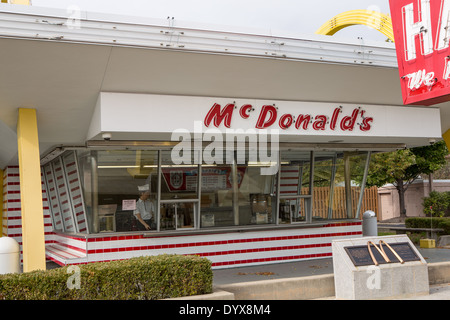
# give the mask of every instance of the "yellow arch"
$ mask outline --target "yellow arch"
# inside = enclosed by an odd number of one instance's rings
[[[394,42],[392,23],[390,16],[376,11],[366,10],[352,10],[337,15],[322,25],[316,32],[316,34],[333,35],[340,30],[346,27],[354,25],[364,25],[372,28],[382,33],[386,36],[393,42]]]

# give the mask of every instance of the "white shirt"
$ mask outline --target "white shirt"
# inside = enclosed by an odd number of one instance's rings
[[[134,215],[140,214],[143,220],[150,220],[153,216],[154,209],[153,207],[153,203],[148,199],[144,201],[140,199],[138,199],[136,203],[136,208],[134,211]]]

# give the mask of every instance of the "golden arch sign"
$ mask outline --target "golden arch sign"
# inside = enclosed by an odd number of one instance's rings
[[[380,32],[389,38],[394,43],[394,38],[391,18],[389,15],[381,13],[377,11],[367,10],[352,10],[337,15],[322,25],[316,32],[316,34],[329,35],[333,35],[340,30],[347,27],[355,25],[364,25],[374,29]]]

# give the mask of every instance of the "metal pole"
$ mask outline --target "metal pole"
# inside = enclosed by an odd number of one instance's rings
[[[233,202],[234,224],[239,226],[239,199],[238,195],[239,189],[237,177],[237,170],[236,155],[234,155],[232,165],[232,188],[233,192],[232,196]]]
[[[280,224],[279,223],[280,205],[280,194],[281,174],[282,170],[281,159],[281,152],[279,152],[278,155],[278,162],[279,168],[277,176],[276,196],[276,215],[274,220],[276,225]]]
[[[160,226],[161,218],[160,214],[161,200],[161,174],[162,170],[161,163],[162,154],[161,156],[162,151],[160,149],[158,152],[158,164],[157,168],[158,172],[157,179],[157,202],[156,215],[155,220],[156,218],[157,231],[160,231]]]
[[[353,218],[352,213],[352,204],[351,183],[351,175],[350,160],[350,156],[348,152],[344,152],[344,168],[345,186],[346,202],[346,206],[347,218]]]
[[[336,174],[337,166],[337,155],[334,155],[333,159],[332,160],[332,168],[330,186],[330,191],[328,209],[328,219],[332,219],[333,207],[334,196],[334,192],[335,182],[334,184]]]
[[[194,229],[200,229],[201,218],[200,213],[201,204],[202,188],[202,161],[199,161],[198,168],[198,173],[197,178],[198,176],[197,203],[193,205],[195,206],[193,207],[194,213]],[[199,154],[199,158],[200,160],[202,150],[198,150]]]
[[[370,161],[371,156],[371,152],[370,150],[367,154],[367,155],[364,172],[363,177],[363,179],[361,183],[361,189],[357,207],[356,216],[355,218],[358,219],[360,215],[360,212],[362,204],[364,194],[365,186],[367,179],[368,172]]]
[[[312,216],[314,201],[314,175],[315,165],[314,160],[315,162],[315,156],[314,151],[311,151],[310,156],[310,188],[309,192],[310,196],[310,204],[307,211],[307,216],[305,220],[309,223],[313,222],[312,221]]]
[[[99,227],[98,204],[98,176],[97,155],[97,151],[91,151],[91,192],[92,214],[92,232],[94,233],[98,233],[99,231]]]

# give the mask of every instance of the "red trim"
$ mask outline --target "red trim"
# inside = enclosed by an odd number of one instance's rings
[[[141,234],[131,235],[115,236],[99,237],[93,238],[95,237],[84,239],[86,238],[78,238],[64,234],[56,234],[58,235],[68,237],[73,237],[74,239],[85,240],[89,242],[115,241],[130,240],[142,239],[145,237]],[[315,227],[311,226],[311,229],[318,228],[338,227],[349,226],[357,226],[363,223],[360,221],[355,221],[353,222],[336,222],[327,224],[319,227]],[[147,239],[169,238],[182,237],[186,237],[186,235],[174,235],[172,236],[157,236],[150,238],[144,238]],[[304,238],[317,237],[317,235],[297,235],[289,237],[296,237]],[[266,241],[280,240],[283,237],[273,237],[271,238],[256,238],[259,239],[266,239]],[[195,244],[198,246],[201,245],[210,245],[211,242],[200,242]],[[240,241],[238,240],[224,240],[223,243],[219,243],[217,244],[232,243],[231,241]],[[202,236],[202,234],[195,234],[191,235],[187,235],[190,237],[195,236]],[[243,242],[256,241],[251,239],[244,239]],[[362,234],[361,232],[357,232],[353,234]],[[223,232],[219,232],[216,234],[223,234]],[[282,240],[287,240],[284,236]],[[323,234],[321,236],[329,236]],[[258,241],[264,241],[262,240],[255,240]],[[329,235],[333,235],[333,233]],[[296,238],[294,239],[300,239]]]
[[[313,235],[315,234],[299,235],[287,236],[279,237],[257,238],[253,238],[238,240],[229,240],[217,241],[213,243],[217,244],[225,244],[243,242],[267,241],[280,240],[299,239],[306,238],[323,237],[327,237],[342,233],[331,233],[329,234],[321,234]],[[88,238],[88,242],[116,241],[129,240],[143,239],[144,237],[141,233],[136,235],[116,236],[105,237],[99,238]],[[323,227],[337,227],[344,226],[361,225],[361,222],[357,222],[353,223],[335,223],[322,226]],[[195,243],[196,246],[207,245],[211,245],[212,242],[208,241],[206,242],[199,242]],[[170,237],[156,237],[145,239],[166,238]],[[184,237],[181,235],[175,235],[170,238],[176,237]],[[199,236],[202,234],[195,234],[194,236]],[[357,234],[361,234],[361,232],[357,232]]]
[[[22,225],[20,224],[18,225],[8,225],[8,229],[18,228],[22,228]]]
[[[52,261],[61,266],[65,266],[65,264],[61,262],[50,256],[46,255],[47,260],[48,260]]]
[[[206,257],[246,254],[270,252],[286,256],[270,257],[262,257],[251,259],[246,259],[231,261],[215,262],[211,263],[213,267],[227,266],[237,266],[245,264],[255,264],[275,262],[318,258],[325,257],[331,257],[331,252],[306,254],[300,255],[288,255],[290,250],[299,250],[313,248],[323,248],[327,251],[331,251],[331,238],[335,237],[350,236],[354,235],[357,236],[363,235],[361,231],[325,233],[325,228],[322,233],[265,237],[211,241],[206,241],[192,242],[193,236],[204,236],[201,234],[196,234],[189,236],[184,235],[162,236],[158,236],[151,238],[146,238],[141,234],[117,236],[108,236],[97,238],[82,237],[58,233],[48,233],[55,235],[56,239],[48,242],[61,246],[61,249],[49,247],[49,254],[53,252],[62,259],[60,260],[47,256],[49,260],[53,261],[59,265],[72,264],[85,264],[89,262],[70,263],[71,257],[76,258],[83,258],[73,253],[58,254],[59,251],[64,252],[64,248],[72,249],[85,255],[90,254],[114,253],[129,252],[133,251],[137,254],[143,250],[159,250],[179,248],[189,248],[194,249],[201,246],[205,248],[198,248],[200,252],[191,254]],[[119,248],[113,248],[86,250],[72,245],[62,243],[63,240],[58,241],[58,236],[67,239],[72,239],[88,246],[87,242],[102,242],[109,241],[108,245],[116,246],[115,241],[132,240],[145,240],[139,242],[146,243],[150,243],[156,239],[180,238],[179,243],[173,244],[131,246]],[[322,226],[310,227],[313,229],[336,227],[361,226],[362,221],[342,222],[334,222]],[[311,239],[311,242],[318,238],[326,238],[324,243],[312,243],[300,245],[295,245],[297,239]],[[239,244],[250,243],[268,244],[262,248],[257,248],[239,249]],[[282,241],[285,240],[294,240],[289,243],[294,245],[279,246],[269,247],[270,243],[266,241]],[[207,252],[202,251],[207,247],[211,248],[226,249],[228,245],[233,245],[233,250]],[[95,261],[104,261],[123,260],[122,258],[114,259],[102,260],[100,255]],[[184,240],[179,237],[183,237],[191,239],[189,243],[180,243]]]
[[[235,265],[254,263],[270,262],[285,261],[293,260],[308,259],[326,257],[331,257],[333,253],[329,253],[325,253],[311,254],[303,255],[285,256],[279,257],[259,258],[242,260],[219,262],[212,263],[212,267]],[[51,257],[46,257],[50,260],[62,266],[64,266],[63,262],[58,261]],[[100,261],[105,262],[124,260],[125,259],[109,259]],[[80,262],[78,263],[73,263],[73,265],[82,265],[90,262]]]
[[[17,208],[7,208],[8,213],[10,211],[21,211],[21,207]]]
[[[299,245],[293,246],[287,246],[273,247],[259,248],[240,250],[233,250],[217,252],[197,253],[196,254],[196,255],[203,256],[215,256],[219,255],[238,254],[248,253],[263,252],[274,251],[289,250],[302,249],[322,247],[331,247],[331,243],[324,243],[320,244]]]
[[[81,258],[85,256],[80,256],[60,249],[49,246],[47,248],[46,246],[46,251],[47,251],[63,258],[70,259],[77,258]]]
[[[53,243],[60,246],[65,247],[65,248],[74,250],[84,254],[86,254],[86,250],[75,246],[70,245],[56,241],[51,242]]]
[[[337,237],[353,235],[362,235],[361,231],[355,232],[346,232],[323,234],[301,235],[259,238],[239,239],[232,240],[210,241],[186,243],[155,245],[145,246],[147,245],[137,246],[133,246],[117,248],[108,248],[87,250],[87,254],[109,253],[113,252],[128,251],[153,250],[169,249],[191,247],[206,246],[223,245],[244,243],[257,242],[292,240],[315,238],[332,237]],[[280,247],[271,247],[241,250],[235,250],[205,253],[207,256],[251,252],[264,251],[283,250],[296,249],[316,247],[321,245],[315,244],[311,244],[309,245],[290,246]]]
[[[59,233],[57,231],[53,234],[56,236],[65,238],[72,239],[80,241],[86,242],[86,238],[84,237],[76,236],[67,234]]]
[[[21,200],[21,199],[6,199],[8,200],[4,200],[3,203],[12,203],[19,202],[20,204]]]
[[[3,217],[3,219],[10,220],[20,220],[23,218],[20,216],[6,216],[8,217]]]

